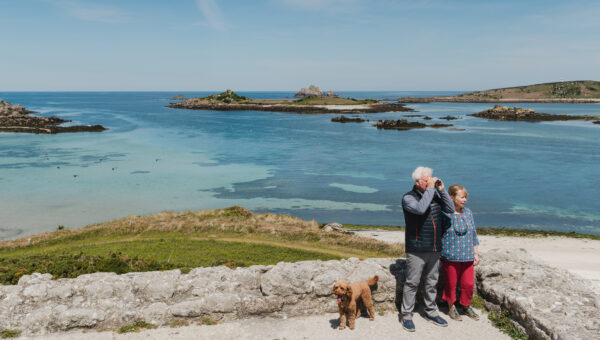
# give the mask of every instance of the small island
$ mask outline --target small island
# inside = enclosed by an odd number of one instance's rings
[[[600,82],[588,80],[581,81],[571,81],[555,82],[522,86],[494,89],[482,91],[477,91],[451,96],[438,96],[421,98],[419,97],[407,97],[399,98],[398,101],[404,103],[452,102],[477,103],[519,102],[542,103],[600,103]]]
[[[523,108],[502,106],[497,103],[495,106],[487,110],[477,113],[468,115],[474,117],[505,121],[525,121],[529,122],[550,121],[582,120],[595,120],[600,118],[599,116],[586,116],[574,115],[556,114],[538,113],[531,109],[527,109]]]
[[[342,116],[332,118],[331,120],[332,122],[345,123],[354,122],[358,123],[366,121],[365,120],[359,117],[354,118],[350,118],[343,115],[340,115]]]
[[[434,128],[442,128],[454,126],[451,124],[432,124],[428,125],[423,123],[417,122],[411,122],[407,120],[401,119],[399,120],[379,120],[374,126],[378,129],[404,130],[416,129],[427,128],[425,127]]]
[[[0,132],[15,132],[50,134],[76,132],[96,132],[108,130],[101,125],[83,126],[69,126],[63,127],[58,125],[69,122],[71,120],[65,120],[55,116],[49,117],[40,117],[30,116],[34,111],[27,110],[20,105],[13,105],[0,99]]]
[[[262,111],[309,114],[355,113],[409,112],[413,110],[399,103],[382,103],[377,100],[367,99],[341,98],[331,90],[327,93],[322,92],[315,85],[308,89],[304,89],[295,94],[302,99],[292,100],[253,99],[240,95],[229,89],[222,93],[199,98],[192,98],[178,102],[170,103],[167,107],[172,108],[202,110],[225,111]]]

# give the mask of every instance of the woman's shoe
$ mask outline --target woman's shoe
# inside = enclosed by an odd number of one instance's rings
[[[458,312],[455,306],[453,306],[449,309],[449,313],[448,313],[450,318],[456,321],[462,321],[462,318]]]
[[[471,308],[470,306],[465,309],[465,314],[469,317],[475,320],[479,320],[479,316],[472,307]]]

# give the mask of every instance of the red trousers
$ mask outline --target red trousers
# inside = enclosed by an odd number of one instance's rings
[[[457,281],[460,280],[460,304],[464,306],[469,306],[472,300],[474,289],[474,270],[473,261],[469,262],[454,262],[441,259],[445,278],[445,282],[443,295],[443,299],[449,303],[456,303],[456,291]]]

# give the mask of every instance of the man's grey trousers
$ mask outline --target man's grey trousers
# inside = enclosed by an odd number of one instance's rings
[[[438,316],[437,307],[435,300],[437,292],[436,286],[438,281],[440,261],[440,252],[413,252],[407,254],[407,259],[405,273],[405,281],[403,289],[403,296],[401,308],[401,312],[403,320],[411,320],[415,304],[415,299],[416,295],[422,275],[425,277],[424,291],[423,293],[425,305],[425,312],[430,319]]]

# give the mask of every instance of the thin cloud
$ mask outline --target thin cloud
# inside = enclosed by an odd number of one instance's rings
[[[202,13],[206,21],[207,26],[217,31],[225,31],[226,25],[222,13],[217,3],[213,0],[196,0],[196,4],[198,8]]]
[[[126,20],[127,16],[124,12],[116,8],[102,5],[92,4],[91,3],[62,0],[56,0],[52,1],[47,1],[57,7],[62,9],[70,16],[83,21],[99,22],[108,23],[122,22]]]

